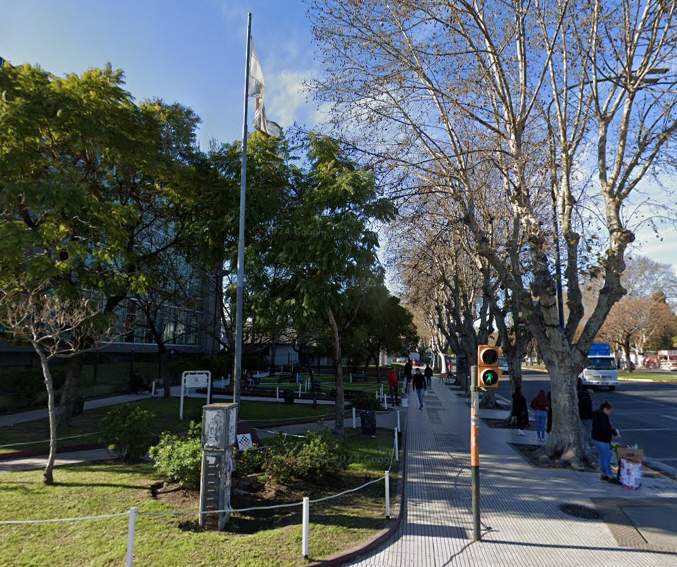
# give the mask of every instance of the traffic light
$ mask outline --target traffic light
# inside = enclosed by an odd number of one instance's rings
[[[498,347],[483,345],[478,346],[478,384],[480,388],[494,388],[498,387],[498,383],[502,373],[499,369],[499,358],[502,353],[501,349]]]

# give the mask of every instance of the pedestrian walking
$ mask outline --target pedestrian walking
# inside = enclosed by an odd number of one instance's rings
[[[426,364],[426,369],[425,367],[424,374],[426,379],[427,385],[427,387],[431,387],[432,383],[433,371],[429,364]]]
[[[391,400],[392,405],[399,405],[399,396],[398,389],[399,389],[397,372],[393,368],[388,375],[388,383],[390,388],[390,392]]]
[[[413,367],[411,359],[408,359],[407,362],[404,367],[404,371],[407,390],[408,392],[409,385],[412,379],[412,371]]]
[[[416,391],[418,398],[421,411],[424,407],[424,394],[427,388],[425,376],[421,372],[419,368],[417,368],[413,377],[413,387]]]
[[[591,437],[598,452],[599,467],[601,475],[601,480],[615,483],[619,483],[618,479],[614,477],[611,468],[611,442],[613,437],[620,437],[619,432],[613,428],[610,419],[613,409],[611,405],[607,400],[603,400],[598,410],[593,412]]]
[[[521,387],[517,387],[512,397],[512,409],[511,416],[515,418],[518,429],[516,433],[520,436],[524,436],[527,434],[523,431],[528,427],[529,421],[527,402],[522,392]]]
[[[544,390],[540,390],[536,397],[532,400],[531,405],[532,410],[534,410],[534,415],[537,433],[539,441],[544,441],[546,437],[547,415],[548,409],[550,406],[547,395]]]
[[[585,439],[587,444],[590,444],[592,430],[593,408],[593,399],[592,392],[588,389],[582,387],[577,391],[579,416],[583,428]]]

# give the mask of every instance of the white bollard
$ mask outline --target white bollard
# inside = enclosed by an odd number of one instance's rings
[[[152,384],[152,388],[151,397],[155,398],[156,381],[153,381]]]
[[[309,555],[309,508],[310,504],[309,497],[304,497],[303,500],[302,523],[303,521],[302,530],[302,552],[304,559],[308,559]]]
[[[397,410],[397,431],[400,432],[401,430],[400,414],[400,410]]]
[[[300,383],[299,382],[299,387],[298,396],[300,400],[302,393],[302,389],[301,389],[302,387]]]
[[[388,405],[387,396],[384,396],[383,398],[385,410],[389,409],[388,408]]]
[[[353,374],[354,373],[350,372],[350,382],[352,385],[353,381]]]
[[[381,397],[384,398],[384,387],[382,383],[381,386]]]
[[[134,547],[135,534],[136,520],[137,508],[133,506],[130,510],[128,529],[128,539],[127,546],[126,567],[132,567],[133,563]]]
[[[398,432],[397,428],[394,429],[395,439],[395,460],[398,461],[399,461],[399,457],[398,440]]]
[[[357,429],[356,424],[356,408],[353,407],[352,409],[352,413],[353,429]]]
[[[386,514],[386,518],[389,519],[391,518],[391,514],[390,491],[390,475],[389,471],[385,471],[385,494]]]

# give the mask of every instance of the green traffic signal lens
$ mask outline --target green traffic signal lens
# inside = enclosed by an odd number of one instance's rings
[[[483,381],[486,386],[492,386],[498,383],[499,379],[499,378],[498,374],[494,371],[488,371],[483,374]]]

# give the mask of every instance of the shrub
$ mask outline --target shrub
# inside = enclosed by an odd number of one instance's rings
[[[372,395],[366,393],[362,393],[354,398],[352,402],[353,406],[357,409],[362,410],[378,410],[382,409],[380,402]]]
[[[307,433],[303,442],[296,444],[284,441],[279,442],[275,447],[271,447],[267,452],[264,459],[263,469],[270,480],[282,484],[288,484],[293,481],[310,479],[315,480],[322,480],[328,477],[336,476],[341,472],[346,469],[349,463],[348,454],[343,443],[331,430],[325,428],[319,431]]]
[[[18,397],[16,409],[36,405],[44,401],[45,386],[41,368],[37,367],[29,368],[16,367],[3,370],[0,374],[0,392],[4,391],[16,393]],[[57,390],[62,387],[65,380],[65,367],[58,367],[51,368],[53,386]]]
[[[255,448],[243,451],[237,454],[237,462],[233,476],[236,478],[240,478],[245,477],[251,474],[262,472],[265,455],[263,451],[262,451]]]
[[[100,439],[110,450],[117,452],[120,458],[127,462],[134,462],[140,460],[145,454],[151,445],[152,439],[149,429],[156,416],[152,413],[142,409],[137,405],[129,403],[114,407],[99,423]]]
[[[200,484],[202,451],[201,444],[201,424],[191,421],[188,436],[178,436],[166,432],[161,435],[159,444],[150,448],[150,455],[155,461],[155,468],[158,473],[169,480],[174,481],[193,488],[198,488]]]

